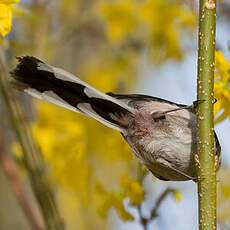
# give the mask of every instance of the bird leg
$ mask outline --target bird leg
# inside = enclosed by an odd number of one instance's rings
[[[192,105],[184,106],[183,106],[173,109],[165,111],[161,111],[153,112],[150,114],[152,115],[154,120],[157,121],[164,119],[165,119],[165,115],[169,113],[177,111],[186,109],[191,110],[193,111],[197,109],[197,107],[199,104],[204,102],[206,100],[198,100],[194,101]],[[214,104],[217,100],[215,98]]]

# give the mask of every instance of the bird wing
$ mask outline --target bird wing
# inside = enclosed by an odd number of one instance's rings
[[[155,101],[169,104],[174,105],[180,107],[184,107],[187,105],[175,103],[171,101],[164,99],[156,97],[140,94],[115,94],[110,92],[106,94],[110,96],[111,96],[122,101],[122,102],[127,104],[127,105],[136,109],[140,108],[147,102]]]

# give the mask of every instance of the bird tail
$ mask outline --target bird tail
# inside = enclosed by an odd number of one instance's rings
[[[123,102],[97,90],[81,80],[72,74],[67,72],[62,69],[51,66],[34,57],[25,56],[18,58],[19,62],[15,69],[11,73],[11,75],[14,79],[14,83],[21,88],[27,93],[33,96],[50,102],[73,111],[82,113],[97,120],[107,126],[124,133],[127,123],[125,120],[126,115],[134,113],[133,109]]]

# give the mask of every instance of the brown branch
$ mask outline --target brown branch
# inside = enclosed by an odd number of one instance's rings
[[[149,219],[144,217],[141,210],[141,205],[138,205],[137,209],[140,219],[140,223],[142,226],[144,230],[147,230],[147,226],[148,226]]]
[[[150,220],[151,220],[155,219],[158,215],[158,211],[160,206],[164,200],[169,194],[174,192],[176,190],[168,188],[158,197],[158,198],[156,202],[154,207],[153,207],[151,211]]]
[[[175,192],[175,189],[167,188],[158,198],[155,203],[151,211],[150,217],[149,218],[145,218],[142,213],[141,209],[141,205],[138,206],[137,209],[140,219],[140,222],[144,230],[147,230],[147,227],[150,221],[154,220],[158,215],[158,211],[160,206],[167,196],[172,193]]]
[[[19,176],[19,174],[16,166],[14,162],[8,153],[4,152],[4,151],[0,142],[0,162],[3,170],[8,180],[8,182],[13,192],[27,219],[30,225],[31,229],[36,230],[44,230],[45,228],[40,216],[39,216],[34,207],[31,203],[27,196],[27,192],[25,191],[24,186]]]

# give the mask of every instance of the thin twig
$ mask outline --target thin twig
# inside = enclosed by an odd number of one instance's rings
[[[147,230],[149,219],[145,218],[142,213],[141,209],[141,205],[139,205],[138,204],[137,209],[139,216],[140,220],[140,224],[141,224],[144,230]]]
[[[160,206],[164,200],[169,194],[174,192],[176,190],[168,188],[158,197],[158,198],[155,203],[154,207],[152,208],[150,218],[151,220],[155,219],[158,215],[158,211]]]
[[[147,230],[148,225],[150,221],[154,220],[158,215],[158,211],[160,207],[160,206],[167,196],[172,193],[175,192],[175,189],[167,188],[158,198],[155,203],[155,204],[151,210],[150,217],[148,218],[144,217],[141,210],[141,205],[137,206],[137,210],[139,215],[140,221],[141,224],[144,230]]]

